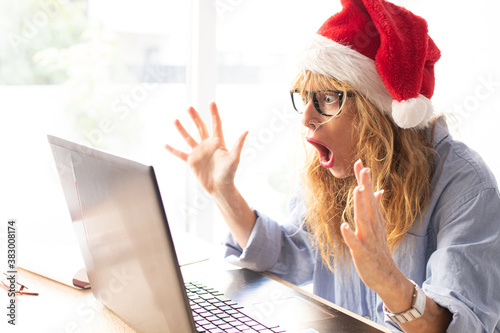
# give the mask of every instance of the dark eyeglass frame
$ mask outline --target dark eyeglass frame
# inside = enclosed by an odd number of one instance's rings
[[[349,91],[344,95],[344,91],[330,90],[316,90],[318,91],[306,92],[306,106],[309,99],[308,95],[311,94],[311,98],[313,102],[315,108],[317,112],[324,116],[331,117],[337,116],[341,113],[344,100],[345,96],[349,97],[353,97],[354,93]],[[319,107],[319,103],[315,94],[319,92],[328,92],[337,94],[339,101],[339,110],[336,114],[332,115],[323,113]],[[300,111],[295,104],[294,95],[296,93],[300,94],[300,90],[298,89],[291,90],[290,93],[291,98],[294,109],[300,114],[304,113]]]

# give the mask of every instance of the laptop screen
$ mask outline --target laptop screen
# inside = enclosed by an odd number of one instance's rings
[[[95,297],[130,325],[140,332],[187,332],[195,330],[183,283],[155,175],[153,167],[145,165],[54,137],[48,136],[62,186],[73,224],[83,256],[89,279]]]

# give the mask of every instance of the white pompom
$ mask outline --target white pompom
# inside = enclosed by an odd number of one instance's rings
[[[416,98],[412,98],[399,102],[393,99],[392,106],[392,116],[395,122],[399,127],[407,129],[408,128],[422,128],[426,126],[427,122],[431,117],[433,113],[432,110],[432,106],[429,99],[422,95],[420,95]]]

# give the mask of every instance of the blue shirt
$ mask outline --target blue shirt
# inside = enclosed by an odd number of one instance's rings
[[[397,266],[406,277],[416,282],[430,298],[450,311],[454,315],[447,332],[500,332],[500,197],[495,178],[479,156],[465,145],[452,139],[442,118],[438,123],[434,137],[434,147],[436,151],[437,168],[431,184],[431,199],[421,224],[416,222],[393,253],[393,258]],[[393,331],[400,332],[400,328],[384,315],[382,299],[361,281],[353,264],[347,265],[334,274],[323,265],[320,256],[311,245],[307,232],[300,226],[305,210],[304,204],[300,197],[292,201],[289,221],[281,225],[256,211],[258,217],[246,248],[242,250],[232,236],[228,235],[226,242],[226,259],[236,265],[257,271],[268,271],[297,285],[313,281],[314,293],[344,308],[388,327]]]

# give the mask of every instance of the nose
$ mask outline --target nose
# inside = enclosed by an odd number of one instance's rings
[[[305,108],[304,112],[302,116],[302,124],[307,127],[312,129],[316,129],[321,122],[319,118],[320,114],[315,110],[314,104],[312,100],[309,100]]]

